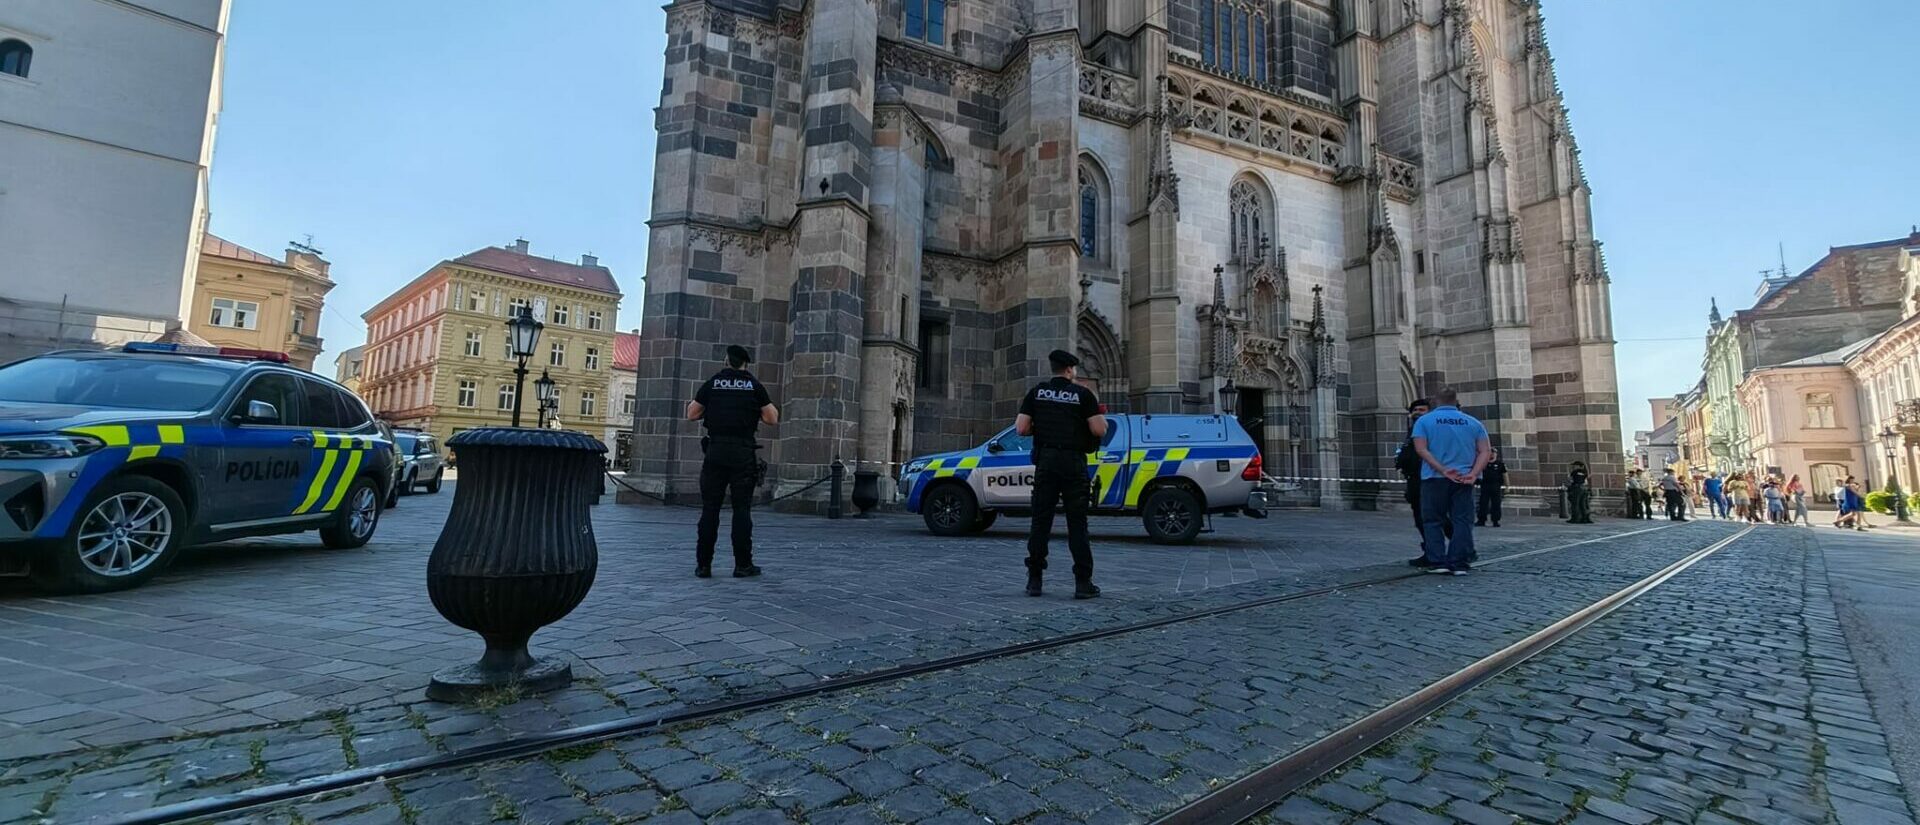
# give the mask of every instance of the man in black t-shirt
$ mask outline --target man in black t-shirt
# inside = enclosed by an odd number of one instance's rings
[[[734,344],[727,348],[727,366],[702,383],[687,407],[687,420],[703,421],[708,434],[702,441],[705,456],[700,477],[702,512],[697,528],[696,577],[709,578],[716,544],[720,509],[725,495],[731,490],[733,501],[732,541],[735,577],[759,576],[761,569],[753,564],[751,506],[758,470],[756,435],[759,424],[778,424],[778,413],[764,385],[744,368],[752,361],[749,351]]]
[[[1077,357],[1059,349],[1047,356],[1056,376],[1032,389],[1023,399],[1015,425],[1018,435],[1032,435],[1035,474],[1032,489],[1032,521],[1029,538],[1027,595],[1042,595],[1041,578],[1046,564],[1055,506],[1064,503],[1077,600],[1097,597],[1101,591],[1092,583],[1092,555],[1088,537],[1087,514],[1090,494],[1087,455],[1096,450],[1108,426],[1095,392],[1073,382]]]

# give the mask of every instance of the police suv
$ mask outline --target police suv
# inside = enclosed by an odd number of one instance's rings
[[[332,382],[287,366],[284,353],[160,344],[130,344],[118,352],[58,352],[0,366],[0,573],[29,573],[43,586],[65,591],[98,592],[136,586],[160,572],[188,545],[243,537],[317,530],[328,548],[359,548],[373,536],[392,477],[394,451],[359,398]]]
[[[1262,486],[1262,459],[1256,446],[1236,418],[1230,416],[1108,414],[1108,430],[1098,451],[1088,455],[1092,515],[1141,516],[1149,536],[1159,543],[1188,544],[1200,533],[1207,513],[1245,514],[1259,519],[1266,516],[1266,494]],[[1000,514],[1029,515],[1034,468],[1031,456],[1032,438],[1007,429],[973,450],[914,458],[902,468],[899,488],[909,511],[922,514],[929,531],[945,537],[986,531]]]

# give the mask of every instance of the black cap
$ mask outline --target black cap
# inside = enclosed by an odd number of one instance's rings
[[[1427,407],[1431,409],[1432,405],[1429,399],[1425,398],[1420,398],[1411,402],[1408,406],[1408,412],[1412,412],[1416,407]]]
[[[726,350],[728,361],[739,366],[743,366],[753,363],[753,361],[750,351],[745,348],[738,345],[729,345]]]
[[[1080,361],[1075,355],[1066,351],[1057,349],[1049,353],[1048,359],[1055,372],[1079,365]]]

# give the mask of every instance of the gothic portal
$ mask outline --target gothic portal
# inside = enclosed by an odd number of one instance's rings
[[[681,421],[681,406],[731,342],[753,346],[785,420],[767,435],[780,494],[821,478],[833,460],[882,473],[884,496],[903,457],[975,446],[1006,425],[1053,348],[1079,352],[1083,377],[1116,412],[1212,412],[1228,379],[1276,477],[1388,478],[1410,399],[1450,384],[1487,424],[1520,485],[1550,483],[1571,459],[1586,459],[1603,489],[1616,486],[1622,465],[1607,276],[1591,224],[1589,192],[1552,68],[1538,0],[681,0],[669,7],[634,443],[638,474],[653,491],[692,496],[699,461],[698,426]],[[1325,504],[1366,504],[1387,487],[1307,480],[1295,494]],[[794,499],[818,502],[824,486]]]

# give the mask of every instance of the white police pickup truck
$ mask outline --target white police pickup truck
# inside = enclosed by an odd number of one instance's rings
[[[1141,517],[1151,539],[1166,544],[1190,544],[1201,531],[1207,513],[1243,514],[1264,519],[1267,508],[1260,453],[1245,429],[1232,416],[1108,414],[1109,429],[1098,451],[1087,456],[1093,515]],[[978,447],[964,451],[915,458],[902,467],[899,486],[908,511],[922,514],[928,529],[936,535],[955,536],[986,531],[1001,513],[1017,516],[1029,515],[1034,474],[1031,437],[1017,435],[1010,427]]]

